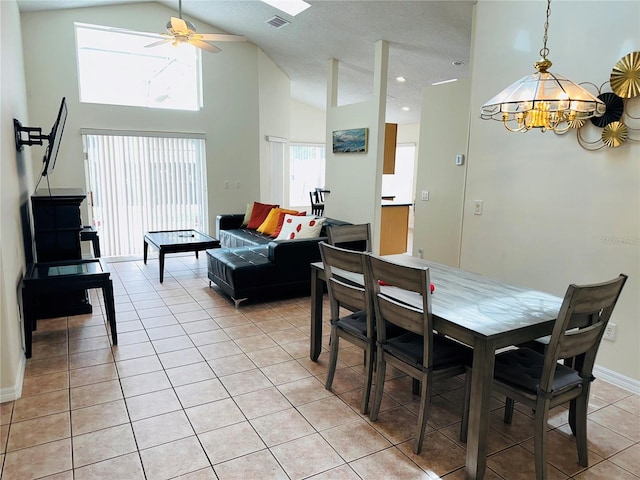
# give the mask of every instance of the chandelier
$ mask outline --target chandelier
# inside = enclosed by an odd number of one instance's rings
[[[585,119],[595,116],[599,117],[605,113],[606,107],[602,101],[580,86],[561,76],[548,71],[552,63],[547,57],[549,51],[547,44],[551,0],[547,0],[546,20],[544,27],[543,47],[540,51],[541,59],[534,63],[537,72],[522,78],[499,93],[481,107],[481,118],[501,121],[510,132],[526,132],[533,128],[539,128],[543,132],[551,130],[557,133],[565,133],[569,128],[581,126]]]

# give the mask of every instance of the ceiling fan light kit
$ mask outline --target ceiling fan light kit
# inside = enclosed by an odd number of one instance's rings
[[[549,50],[546,45],[549,22],[551,0],[547,0],[546,21],[544,27],[543,47],[540,51],[541,59],[534,64],[537,72],[521,79],[511,85],[485,103],[481,109],[481,118],[501,121],[510,132],[526,132],[533,128],[538,128],[543,132],[551,130],[557,133],[564,133],[570,128],[576,128],[586,119],[603,115],[606,109],[605,103],[580,86],[561,76],[548,71],[552,63],[547,57]]]
[[[221,49],[206,42],[244,41],[247,39],[242,35],[220,34],[200,34],[196,32],[196,28],[193,23],[182,18],[182,0],[179,1],[178,17],[171,17],[170,21],[166,24],[166,29],[168,33],[160,33],[163,39],[145,46],[150,48],[164,44],[169,43],[176,47],[182,44],[189,44],[195,47],[214,53],[220,52]]]

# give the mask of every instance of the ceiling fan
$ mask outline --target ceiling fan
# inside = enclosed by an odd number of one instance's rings
[[[167,43],[172,43],[175,47],[183,43],[188,43],[198,48],[214,53],[220,52],[221,49],[208,43],[212,41],[218,42],[229,41],[246,41],[245,37],[241,35],[221,34],[197,34],[195,25],[191,22],[182,19],[182,0],[179,0],[179,6],[178,17],[172,17],[166,26],[167,33],[160,33],[163,39],[145,46],[152,47]]]

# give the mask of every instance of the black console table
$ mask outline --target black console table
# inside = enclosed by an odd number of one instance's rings
[[[109,324],[113,345],[117,345],[117,331],[112,280],[104,262],[99,259],[91,259],[87,260],[75,260],[30,264],[22,282],[22,294],[24,314],[25,351],[27,359],[32,357],[32,331],[36,329],[38,318],[42,318],[38,312],[43,293],[52,293],[59,296],[82,289],[93,288],[102,288],[107,320]]]
[[[31,198],[34,227],[34,235],[37,263],[54,262],[70,260],[78,260],[82,259],[81,240],[82,223],[80,207],[86,196],[82,189],[76,188],[39,189]],[[78,290],[55,295],[45,292],[41,292],[38,301],[38,318],[47,318],[91,313],[92,309],[86,290]]]

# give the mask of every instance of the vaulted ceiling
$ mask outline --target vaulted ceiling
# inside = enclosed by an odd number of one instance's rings
[[[290,79],[292,98],[322,109],[326,107],[326,85],[328,60],[334,58],[340,60],[339,105],[367,100],[373,93],[374,42],[381,40],[389,41],[389,74],[387,104],[387,121],[403,124],[419,122],[422,87],[447,79],[468,77],[473,6],[476,1],[456,0],[433,1],[429,0],[358,1],[307,0],[312,6],[294,18],[258,0],[182,0],[183,14],[213,26],[227,33],[244,35],[268,55]],[[141,2],[116,0],[18,0],[20,11],[29,11]],[[292,23],[278,29],[266,23],[276,15]],[[179,2],[173,0],[156,2],[177,11]],[[398,75],[407,79],[404,83],[396,82]]]

